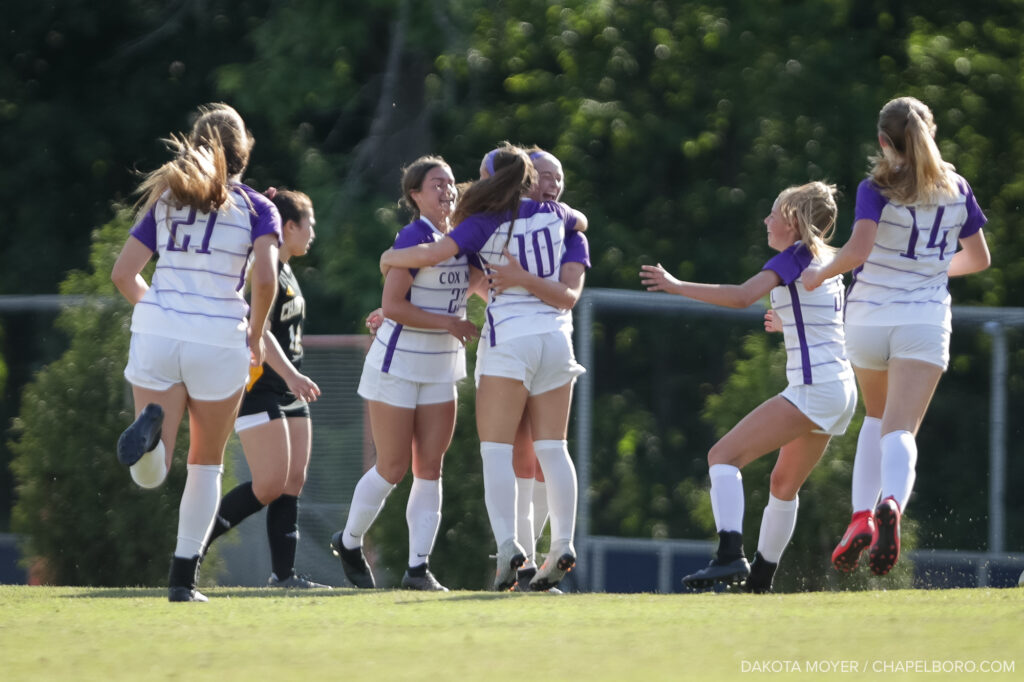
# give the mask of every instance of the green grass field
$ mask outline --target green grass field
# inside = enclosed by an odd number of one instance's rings
[[[775,595],[706,594],[702,595],[506,594],[462,591],[439,595],[396,591],[331,591],[284,593],[267,589],[208,588],[208,604],[170,604],[163,589],[113,589],[0,586],[0,679],[9,682],[28,680],[334,680],[563,680],[892,679],[1020,679],[1024,672],[1024,592],[1017,589],[916,590]]]

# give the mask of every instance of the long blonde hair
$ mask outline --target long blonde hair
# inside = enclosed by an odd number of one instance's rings
[[[777,202],[780,214],[785,221],[796,227],[800,239],[816,258],[824,253],[834,251],[834,248],[828,245],[835,231],[838,210],[836,201],[837,187],[820,181],[814,181],[803,185],[787,187],[778,195]]]
[[[216,103],[199,107],[197,118],[188,136],[173,134],[163,141],[176,157],[145,176],[137,191],[140,196],[138,204],[141,213],[146,213],[168,189],[173,202],[179,207],[188,206],[203,212],[213,212],[228,200],[229,179],[242,174],[247,166],[254,140],[237,111],[227,104]]]
[[[955,166],[943,160],[934,139],[937,128],[931,111],[925,104],[913,97],[901,97],[889,101],[880,111],[878,121],[878,135],[885,143],[881,153],[869,159],[873,166],[869,174],[887,198],[902,204],[933,204],[944,198],[955,196],[958,190],[953,175]]]

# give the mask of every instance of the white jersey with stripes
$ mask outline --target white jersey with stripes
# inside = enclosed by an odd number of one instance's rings
[[[762,269],[775,272],[783,283],[770,291],[771,304],[782,324],[787,356],[786,374],[790,385],[820,384],[832,381],[853,379],[852,367],[846,355],[843,319],[843,280],[841,275],[828,279],[812,292],[807,292],[800,277],[809,264],[822,265],[832,258],[831,252],[816,260],[806,245],[798,241],[769,260]]]
[[[567,244],[566,235],[576,224],[575,214],[567,205],[557,202],[540,202],[524,199],[514,220],[510,214],[476,214],[464,219],[449,235],[458,245],[461,253],[477,254],[485,267],[488,263],[505,264],[503,252],[506,248],[525,270],[544,279],[559,281],[562,262],[575,260],[589,266],[588,257],[573,257],[566,252],[568,248],[586,249],[586,240],[572,240]],[[555,331],[572,334],[572,310],[562,310],[551,306],[521,287],[512,287],[498,294],[493,293],[486,309],[486,321],[481,333],[481,342],[492,346],[512,338]]]
[[[431,383],[458,381],[466,376],[465,346],[445,330],[413,328],[385,317],[364,362],[386,373],[414,382]],[[469,264],[478,264],[477,258],[458,255],[432,266],[410,270],[414,278],[408,296],[410,303],[428,312],[465,318],[470,275]],[[446,236],[426,218],[421,217],[402,229],[396,237],[393,248],[399,249],[440,240]]]
[[[231,348],[246,345],[248,305],[242,294],[248,261],[255,239],[272,233],[280,246],[281,222],[277,208],[263,195],[242,184],[232,184],[227,202],[214,212],[206,213],[187,206],[177,208],[166,192],[130,231],[132,235],[158,256],[151,285],[133,309],[131,331]]]
[[[957,194],[935,205],[905,205],[889,200],[871,179],[862,180],[858,188],[854,221],[864,219],[878,222],[877,236],[867,261],[853,273],[853,281],[847,295],[846,322],[851,325],[892,326],[907,324],[926,324],[940,326],[951,332],[951,299],[948,287],[948,271],[951,259],[958,247],[959,240],[977,233],[987,221],[967,181],[956,174]]]

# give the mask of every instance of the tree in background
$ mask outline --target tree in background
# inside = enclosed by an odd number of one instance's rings
[[[991,222],[985,227],[995,262],[987,272],[952,284],[956,304],[1017,305],[1024,289],[1022,199],[1024,85],[1019,77],[1019,47],[1024,21],[1018,0],[979,4],[832,0],[808,4],[770,0],[742,8],[722,2],[667,3],[512,0],[497,4],[474,0],[442,5],[396,0],[372,0],[353,8],[308,0],[285,3],[186,0],[161,10],[137,0],[48,6],[17,0],[0,22],[25,17],[2,45],[0,156],[20,161],[0,169],[1,204],[11,225],[40,225],[61,248],[41,264],[26,258],[39,232],[16,229],[4,257],[5,291],[45,291],[82,257],[87,229],[108,220],[108,201],[131,190],[130,169],[155,166],[155,137],[183,127],[177,118],[203,100],[226,99],[244,111],[258,138],[249,175],[254,185],[294,186],[310,193],[318,207],[318,246],[301,272],[314,324],[309,333],[358,331],[361,316],[379,302],[378,257],[402,223],[394,210],[399,167],[427,150],[447,157],[460,180],[474,177],[481,154],[501,140],[539,144],[560,156],[567,172],[566,200],[590,216],[593,267],[587,285],[637,289],[638,265],[656,258],[683,278],[730,281],[764,262],[768,250],[755,245],[772,198],[786,185],[827,178],[844,190],[840,221],[849,224],[855,187],[866,171],[878,108],[897,93],[918,96],[936,112],[942,154],[969,178]],[[649,337],[638,320],[602,321],[595,342],[611,392],[596,397],[604,411],[595,441],[595,530],[648,537],[690,537],[705,532],[686,510],[686,490],[663,481],[702,481],[713,432],[698,416],[704,400],[723,385],[743,332],[682,320],[683,340],[651,349],[655,372],[626,356],[646,354]],[[922,546],[976,547],[985,535],[985,466],[970,458],[984,437],[987,338],[957,330],[953,361],[922,430],[921,450],[927,451],[912,515],[922,517]],[[1015,331],[1012,341],[1010,400],[1016,410],[1024,393],[1024,350]],[[1009,481],[1024,482],[1019,438],[1010,437]],[[1010,508],[1009,537],[1024,537],[1024,507]],[[451,455],[475,458],[475,443],[457,436]],[[676,356],[694,348],[702,366],[693,370]],[[841,224],[837,244],[850,234]]]

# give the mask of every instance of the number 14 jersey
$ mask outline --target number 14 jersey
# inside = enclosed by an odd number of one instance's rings
[[[941,326],[951,332],[950,294],[948,288],[948,272],[950,260],[957,249],[959,240],[976,234],[985,223],[986,219],[967,181],[956,174],[957,194],[933,205],[903,205],[888,199],[871,179],[865,179],[859,185],[856,199],[855,220],[867,219],[878,223],[877,236],[867,261],[853,273],[853,281],[847,295],[846,323],[852,325],[875,326],[893,326],[907,324],[927,324]]]

